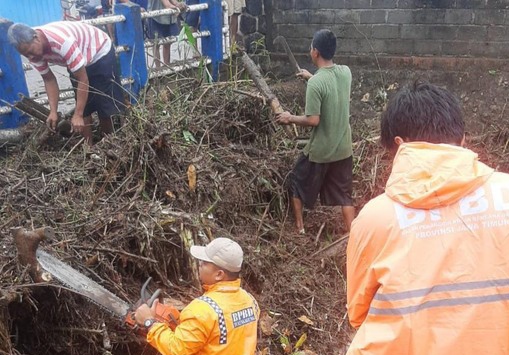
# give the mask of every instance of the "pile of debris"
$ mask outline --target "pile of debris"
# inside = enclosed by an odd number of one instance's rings
[[[204,244],[216,236],[231,236],[243,246],[246,256],[243,274],[244,286],[258,298],[262,311],[259,348],[262,354],[291,354],[302,350],[322,354],[342,354],[351,333],[346,316],[344,252],[347,239],[340,218],[324,207],[305,213],[307,235],[295,233],[289,208],[286,184],[287,176],[299,152],[298,142],[306,137],[306,130],[287,131],[274,124],[273,116],[248,79],[206,85],[192,78],[177,77],[154,85],[131,110],[118,131],[89,148],[77,137],[66,138],[52,137],[42,147],[39,140],[33,139],[4,153],[0,175],[0,343],[0,354],[97,354],[156,353],[116,318],[56,282],[34,283],[27,268],[19,263],[11,229],[17,227],[33,230],[45,226],[54,228],[55,235],[38,246],[75,268],[127,302],[135,303],[141,286],[149,276],[166,295],[185,304],[201,292],[196,276],[196,269],[187,251],[191,244]],[[390,160],[378,144],[379,117],[387,98],[399,85],[381,83],[379,77],[391,84],[403,76],[410,82],[423,73],[380,72],[353,68],[354,78],[351,107],[354,138],[354,196],[357,208],[382,191],[390,168]],[[468,115],[482,106],[465,85],[488,81],[466,76],[462,83],[465,94],[470,141],[485,160],[506,168],[507,131],[483,116]],[[270,85],[285,109],[302,114],[305,83],[296,80]],[[42,123],[32,122],[33,137],[38,137],[45,128]],[[506,106],[503,102],[491,111],[502,117]],[[485,90],[486,94],[499,96],[496,91]],[[430,81],[441,84],[439,75]]]
[[[269,108],[249,94],[253,89],[249,82],[237,81],[204,86],[194,79],[180,78],[152,87],[138,105],[133,106],[119,131],[89,148],[78,137],[49,139],[49,145],[40,146],[40,139],[29,140],[25,145],[12,148],[3,158],[0,197],[4,203],[0,212],[2,296],[0,324],[3,352],[73,354],[124,353],[146,346],[112,316],[57,283],[33,283],[30,273],[18,261],[10,229],[18,226],[30,230],[45,226],[53,227],[55,237],[42,243],[40,247],[77,269],[126,301],[135,302],[139,297],[139,288],[150,275],[168,295],[185,303],[201,292],[187,249],[193,244],[203,244],[217,236],[232,236],[244,246],[247,256],[244,278],[246,285],[267,307],[266,312],[286,314],[279,306],[290,299],[286,292],[297,292],[314,287],[291,279],[292,286],[299,283],[298,290],[287,285],[277,290],[286,277],[293,278],[291,268],[299,269],[299,264],[274,265],[278,254],[282,260],[307,251],[296,247],[305,241],[293,240],[293,232],[285,231],[288,214],[285,180],[297,153],[295,138],[274,123]],[[32,131],[45,130],[43,123],[32,122]],[[285,244],[289,234],[292,238],[289,244]],[[321,302],[314,301],[315,309]]]

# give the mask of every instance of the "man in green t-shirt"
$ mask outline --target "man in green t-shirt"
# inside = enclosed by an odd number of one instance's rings
[[[303,206],[312,209],[319,194],[322,205],[341,206],[344,221],[348,231],[355,214],[352,199],[352,143],[351,130],[349,122],[349,110],[351,83],[352,77],[349,67],[332,63],[337,43],[335,35],[329,30],[324,29],[315,33],[311,46],[310,55],[314,65],[319,68],[313,76],[308,71],[303,70],[297,75],[307,80],[305,116],[295,116],[286,111],[276,116],[277,122],[284,125],[293,124],[312,127],[310,139],[303,151],[290,175],[292,202],[297,229],[300,233],[305,234],[303,218]]]

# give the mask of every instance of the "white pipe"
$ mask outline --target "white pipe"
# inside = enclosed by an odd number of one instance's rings
[[[225,0],[222,2],[223,10],[223,18],[224,28],[223,26],[224,41],[223,45],[224,49],[224,53],[223,58],[225,59],[230,57],[231,55],[230,42],[230,35],[228,11],[228,5]]]
[[[181,13],[181,11],[177,9],[172,8],[170,9],[164,9],[144,12],[140,14],[142,19],[148,18],[151,18],[163,15],[177,15]],[[192,12],[204,10],[208,9],[208,4],[204,3],[206,4],[202,4],[192,5],[188,6],[188,10],[185,12]]]
[[[171,37],[164,37],[160,39],[157,39],[157,43],[157,44],[161,45],[174,43],[178,41],[178,37],[174,36],[169,36]],[[194,32],[193,35],[194,38],[199,38],[210,37],[211,34],[210,31],[203,31],[199,32]],[[145,48],[155,46],[156,42],[155,40],[146,40],[144,43]],[[184,40],[187,41],[187,39],[185,36]]]
[[[98,18],[92,19],[83,20],[80,22],[85,23],[92,25],[99,25],[112,24],[117,23],[124,22],[126,19],[124,15],[112,15],[110,16],[106,16]]]
[[[202,63],[202,61],[198,61],[196,60],[180,65],[176,65],[163,69],[155,71],[151,71],[149,75],[150,79],[176,73],[187,69],[199,67]],[[209,58],[207,58],[204,62],[205,65],[210,63],[213,61]]]

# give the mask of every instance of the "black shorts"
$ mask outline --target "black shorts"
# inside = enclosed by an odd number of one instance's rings
[[[86,67],[86,70],[89,81],[89,92],[87,102],[83,113],[84,117],[90,116],[93,112],[97,112],[99,119],[106,119],[112,116],[121,112],[125,109],[123,92],[117,72],[117,63],[113,44],[110,52],[95,63]],[[76,94],[77,85],[77,81],[71,72],[70,76],[71,82]]]
[[[329,163],[317,163],[309,161],[308,157],[302,154],[297,161],[290,175],[290,187],[292,196],[300,198],[306,208],[312,209],[319,195],[321,204],[327,206],[353,206],[352,195],[352,178],[353,160],[352,156],[343,160]]]

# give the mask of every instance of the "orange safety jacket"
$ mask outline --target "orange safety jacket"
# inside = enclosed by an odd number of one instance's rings
[[[496,355],[509,354],[509,175],[497,172],[480,162],[474,152],[457,146],[416,142],[402,144],[395,158],[385,193],[370,201],[361,211],[353,223],[347,250],[347,299],[348,313],[351,324],[358,329],[347,354],[428,355]]]
[[[257,325],[259,317],[259,308],[254,298],[247,292],[240,287],[240,279],[233,281],[220,282],[209,286],[203,286],[206,292],[200,297],[195,299],[186,307],[182,311],[180,315],[180,323],[174,332],[165,324],[157,323],[152,326],[147,335],[147,341],[163,355],[255,355],[257,339]]]

